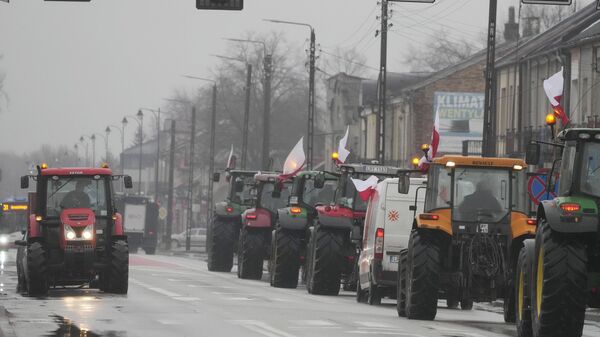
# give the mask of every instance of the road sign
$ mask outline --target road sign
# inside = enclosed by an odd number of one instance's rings
[[[538,174],[529,178],[528,185],[528,189],[530,200],[537,206],[541,201],[554,199],[558,194],[559,181],[557,178],[555,185],[555,190],[550,193],[547,193],[546,188],[546,178],[548,170],[540,170]]]
[[[243,10],[243,0],[196,0],[196,9],[215,10]]]
[[[522,0],[523,5],[524,4],[532,4],[551,5],[571,5],[572,1],[573,0]]]
[[[159,217],[162,221],[163,220],[167,217],[167,209],[164,207],[160,207],[159,212]]]

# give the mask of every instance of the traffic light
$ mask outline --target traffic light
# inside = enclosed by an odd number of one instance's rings
[[[551,5],[571,5],[572,1],[573,0],[522,0],[523,5],[524,4],[532,4]]]
[[[196,9],[217,10],[243,10],[243,0],[196,0]]]

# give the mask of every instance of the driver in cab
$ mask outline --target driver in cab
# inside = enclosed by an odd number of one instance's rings
[[[72,191],[66,194],[61,203],[61,207],[64,209],[75,208],[90,208],[91,202],[88,194],[83,190],[89,185],[89,181],[80,180],[76,182],[75,190]]]
[[[477,183],[475,192],[465,197],[459,207],[459,211],[464,217],[471,218],[476,218],[480,213],[487,214],[494,213],[502,211],[502,207],[494,195],[491,184],[488,180],[482,180]]]

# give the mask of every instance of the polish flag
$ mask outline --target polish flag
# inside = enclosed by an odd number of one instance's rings
[[[436,157],[440,141],[439,126],[440,122],[439,121],[439,104],[437,105],[434,123],[431,140],[430,147],[426,154],[420,159],[418,166],[421,171],[426,172],[429,167],[429,163]]]
[[[306,158],[303,147],[303,136],[299,141],[294,147],[289,154],[286,159],[283,168],[283,174],[279,177],[284,178],[288,178],[293,176],[302,170],[306,162]]]
[[[560,103],[562,98],[564,85],[563,68],[561,70],[547,79],[543,81],[543,86],[546,94],[553,108],[555,116],[561,119],[563,127],[569,123],[569,119]]]
[[[379,179],[375,176],[372,175],[367,179],[363,181],[363,180],[351,178],[352,181],[362,200],[366,202],[373,194],[378,183]]]
[[[235,169],[236,165],[236,157],[234,154],[234,148],[232,143],[230,153],[228,157],[227,165],[227,169],[230,170],[231,170]]]
[[[336,164],[343,164],[346,160],[348,156],[351,152],[346,149],[346,146],[349,134],[349,125],[343,138],[340,139],[337,152],[338,153],[338,157],[336,160]]]

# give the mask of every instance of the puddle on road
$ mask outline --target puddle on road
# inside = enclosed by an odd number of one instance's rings
[[[117,331],[95,332],[88,329],[82,326],[79,326],[69,319],[63,317],[61,316],[55,315],[51,316],[54,320],[59,326],[56,330],[45,335],[45,337],[125,337],[127,336],[126,332],[122,331]]]

